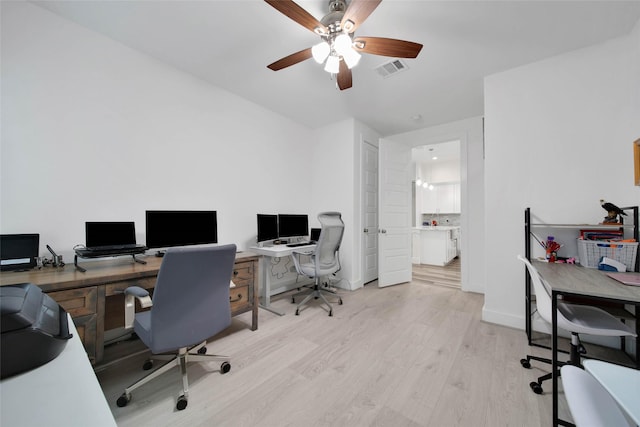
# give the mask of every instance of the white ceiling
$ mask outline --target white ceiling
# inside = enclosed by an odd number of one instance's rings
[[[412,160],[419,164],[429,165],[438,162],[448,162],[460,160],[460,140],[454,140],[441,143],[414,147],[412,150]],[[438,159],[433,159],[434,155]]]
[[[384,0],[357,31],[355,35],[395,38],[417,42],[424,45],[418,58],[404,60],[410,69],[384,80],[373,69],[391,58],[365,54],[353,73],[353,88],[339,92],[327,73],[311,59],[277,72],[266,69],[267,65],[287,55],[311,46],[319,41],[318,36],[283,15],[262,0],[183,0],[163,1],[159,0],[61,1],[47,0],[34,3],[193,75],[312,128],[355,117],[386,136],[483,114],[483,77],[491,74],[630,33],[640,18],[640,1],[472,1]],[[299,0],[298,4],[319,19],[326,13],[328,0]]]

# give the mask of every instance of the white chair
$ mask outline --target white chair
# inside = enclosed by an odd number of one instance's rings
[[[338,303],[342,305],[342,300],[334,291],[322,286],[321,281],[322,277],[329,277],[340,270],[339,251],[344,232],[344,223],[339,212],[324,212],[317,215],[321,226],[321,231],[316,246],[313,251],[294,251],[292,256],[298,274],[314,279],[314,284],[311,291],[304,291],[292,296],[292,303],[295,303],[295,299],[298,295],[306,294],[306,296],[296,309],[296,315],[299,315],[300,309],[312,299],[320,299],[327,305],[329,316],[332,316],[332,306],[326,298],[324,294],[334,295],[338,297]],[[309,262],[303,262],[303,257],[309,257]]]
[[[581,367],[580,360],[581,346],[579,337],[580,333],[599,336],[612,336],[616,337],[629,336],[635,337],[636,333],[628,326],[604,310],[594,307],[583,305],[571,304],[557,301],[557,327],[571,333],[570,361],[565,363]],[[517,258],[525,264],[535,291],[537,311],[543,319],[550,324],[552,323],[552,310],[551,289],[528,259],[518,254]],[[530,383],[531,388],[537,395],[542,393],[542,382],[553,377],[551,372],[538,378],[538,380]],[[535,360],[551,364],[552,360],[530,355],[520,361],[524,368],[531,368],[530,361]]]
[[[589,373],[577,367],[570,365],[566,365],[561,368],[561,375],[564,392],[572,417],[577,427],[630,427],[634,425],[626,419],[624,414],[613,398],[603,386]]]

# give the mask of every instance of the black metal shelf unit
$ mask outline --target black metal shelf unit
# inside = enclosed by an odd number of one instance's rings
[[[531,245],[532,227],[538,226],[548,228],[568,228],[577,230],[586,228],[595,229],[626,229],[631,228],[633,237],[637,243],[640,241],[639,236],[639,210],[638,206],[629,206],[631,207],[620,208],[625,211],[631,211],[631,217],[633,221],[633,225],[606,225],[600,224],[596,225],[578,224],[531,224],[531,210],[528,206],[524,212],[525,250],[525,255],[527,259],[531,260],[531,254],[532,250]],[[532,342],[532,305],[531,280],[525,269],[525,325],[528,342],[530,346],[532,345],[545,348],[550,348],[546,345]],[[635,271],[640,273],[640,254],[636,254]]]

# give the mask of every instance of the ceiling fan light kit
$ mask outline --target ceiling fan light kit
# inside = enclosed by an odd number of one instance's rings
[[[337,76],[337,85],[341,91],[352,87],[352,78],[351,69],[357,65],[361,57],[360,52],[377,55],[401,58],[416,58],[422,48],[421,44],[401,40],[373,37],[362,37],[354,38],[354,32],[377,7],[382,0],[351,0],[348,6],[345,0],[329,0],[329,13],[319,21],[294,2],[290,0],[264,0],[269,4],[283,14],[321,37],[322,41],[310,48],[297,52],[268,65],[273,71],[277,71],[313,57],[316,62],[320,64],[325,63],[324,70]]]

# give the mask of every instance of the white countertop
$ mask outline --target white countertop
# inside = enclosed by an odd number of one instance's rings
[[[417,227],[413,228],[416,230],[425,231],[447,231],[451,230],[460,229],[460,226],[459,226],[458,226],[437,225],[437,226],[430,227],[430,226]]]

